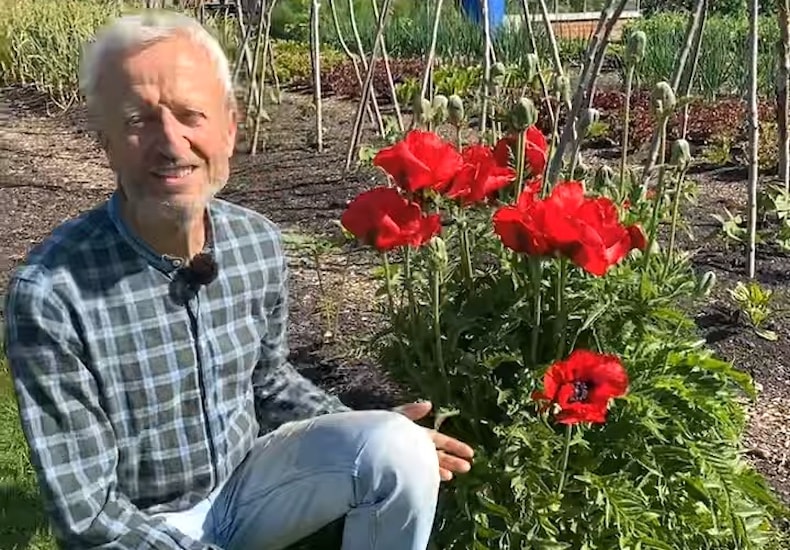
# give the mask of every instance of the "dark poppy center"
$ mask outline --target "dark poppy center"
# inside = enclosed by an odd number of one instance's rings
[[[575,381],[573,384],[574,393],[569,402],[584,402],[588,399],[590,391],[593,385],[586,381]]]

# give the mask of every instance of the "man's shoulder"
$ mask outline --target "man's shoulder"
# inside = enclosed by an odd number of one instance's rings
[[[109,248],[114,242],[113,236],[114,228],[107,212],[106,203],[102,203],[76,217],[59,224],[40,242],[31,249],[21,264],[17,266],[12,275],[12,281],[21,280],[51,288],[57,284],[58,280],[74,266],[89,268],[107,261],[106,257]]]
[[[270,219],[261,213],[248,208],[225,200],[215,199],[213,207],[219,213],[234,239],[241,241],[252,239],[256,242],[270,244],[274,246],[278,253],[282,253],[282,233],[280,228]]]

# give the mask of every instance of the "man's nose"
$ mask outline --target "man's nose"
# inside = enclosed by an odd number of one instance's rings
[[[181,125],[177,118],[165,110],[162,115],[156,142],[159,153],[169,158],[178,158],[183,155],[185,148],[189,150],[189,145],[185,135],[183,125]]]

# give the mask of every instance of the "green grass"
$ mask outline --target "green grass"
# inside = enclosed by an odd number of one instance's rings
[[[0,548],[7,550],[55,550],[57,547],[49,529],[48,522],[39,499],[36,479],[28,457],[27,445],[20,427],[16,403],[11,380],[4,357],[0,354]]]

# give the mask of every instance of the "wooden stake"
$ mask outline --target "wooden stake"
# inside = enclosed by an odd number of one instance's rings
[[[379,18],[372,52],[362,92],[362,97],[357,110],[351,141],[348,148],[345,169],[346,171],[350,170],[359,141],[361,133],[364,108],[372,88],[372,82],[375,70],[375,64],[379,47],[389,13],[391,9],[392,0],[384,0]]]
[[[756,270],[756,236],[757,214],[757,190],[759,171],[758,155],[759,147],[759,125],[757,85],[758,81],[759,25],[759,0],[750,0],[749,27],[749,100],[748,118],[749,140],[749,170],[748,193],[748,277],[753,280]]]
[[[322,108],[321,85],[320,51],[319,18],[320,0],[312,0],[311,7],[311,30],[310,34],[311,48],[311,56],[313,75],[313,92],[315,113],[316,135],[316,146],[319,153],[323,153],[323,117]]]

